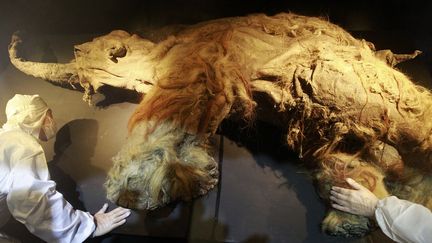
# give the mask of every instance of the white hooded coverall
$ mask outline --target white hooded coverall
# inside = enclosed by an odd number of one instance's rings
[[[432,242],[432,214],[430,210],[422,205],[399,199],[395,196],[391,196],[383,199],[378,202],[375,212],[375,217],[380,227],[385,234],[393,240],[397,242],[404,242],[428,243]]]
[[[62,194],[56,191],[56,183],[50,179],[44,152],[36,137],[39,133],[46,114],[49,109],[39,96],[17,95],[9,101],[6,110],[8,121],[0,130],[0,229],[7,222],[10,213],[18,221],[24,224],[30,232],[47,242],[82,242],[90,236],[95,229],[95,225],[92,214],[75,209],[64,199]]]

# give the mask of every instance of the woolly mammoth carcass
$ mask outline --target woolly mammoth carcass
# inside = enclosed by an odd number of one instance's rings
[[[431,103],[431,92],[412,83],[408,77],[393,67],[399,62],[416,57],[419,52],[408,55],[397,55],[388,50],[376,51],[372,43],[354,38],[341,28],[322,19],[282,13],[274,16],[256,15],[215,20],[191,26],[157,43],[123,31],[116,31],[75,47],[75,60],[67,64],[49,64],[26,61],[17,56],[17,48],[21,40],[14,35],[9,49],[11,61],[22,72],[51,81],[83,86],[85,92],[84,99],[89,101],[91,94],[104,85],[134,90],[145,95],[129,121],[129,136],[127,142],[113,159],[114,163],[105,185],[109,199],[123,206],[140,209],[153,209],[174,200],[186,200],[204,194],[216,184],[218,177],[217,164],[210,154],[209,138],[213,135],[223,119],[234,115],[250,121],[257,119],[270,120],[286,129],[286,143],[312,168],[321,198],[328,200],[329,190],[332,185],[346,186],[344,178],[352,177],[381,197],[392,194],[432,207],[432,199],[422,192],[431,186],[429,174],[432,168]],[[329,209],[322,228],[333,234],[349,236],[365,234],[372,227],[368,219]],[[253,116],[257,106],[270,116]]]

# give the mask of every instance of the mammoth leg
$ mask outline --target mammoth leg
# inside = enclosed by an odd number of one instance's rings
[[[187,134],[180,129],[174,127],[168,122],[156,125],[143,122],[136,126],[124,146],[113,159],[114,164],[108,175],[105,185],[108,199],[121,206],[136,209],[154,209],[177,200],[188,200],[206,193],[218,183],[218,165],[208,151],[208,145],[196,136]]]
[[[383,172],[374,165],[354,156],[343,153],[333,153],[319,160],[320,166],[318,173],[316,175],[320,196],[329,203],[330,190],[332,186],[337,186],[351,188],[345,181],[346,178],[352,178],[373,192],[379,198],[383,198],[389,195],[385,187],[383,180],[384,176]],[[336,210],[330,209],[322,224],[322,229],[332,235],[348,237],[357,237],[362,236],[369,232],[374,227],[367,217],[354,215]]]
[[[390,50],[381,50],[375,52],[375,56],[380,59],[384,61],[392,67],[398,64],[407,60],[413,59],[417,56],[422,53],[421,51],[417,50],[414,53],[410,54],[395,54]]]
[[[369,161],[373,163],[383,170],[386,175],[386,179],[388,179],[392,181],[400,179],[403,177],[404,169],[404,164],[402,158],[396,148],[388,144],[378,140],[376,141],[367,148],[364,157]]]
[[[394,181],[388,183],[389,188],[393,194],[399,198],[407,200],[416,203],[420,204],[432,210],[432,196],[431,192],[432,184],[432,175],[423,172],[416,168],[406,167],[402,180]]]

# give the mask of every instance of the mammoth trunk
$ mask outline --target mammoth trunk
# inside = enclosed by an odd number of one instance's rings
[[[54,63],[42,63],[27,61],[24,60],[17,55],[17,48],[22,41],[17,35],[14,35],[9,46],[9,54],[11,62],[16,68],[25,73],[29,75],[56,83],[60,83],[67,82],[71,83],[75,81],[73,78],[76,73],[75,63],[62,64]]]
[[[218,176],[217,164],[207,151],[207,141],[173,126],[170,122],[166,121],[156,126],[151,122],[141,122],[135,126],[126,143],[117,155],[113,158],[114,164],[109,173],[105,186],[107,190],[107,195],[110,200],[124,207],[139,209],[152,209],[166,204],[175,200],[188,200],[205,193],[216,185]]]

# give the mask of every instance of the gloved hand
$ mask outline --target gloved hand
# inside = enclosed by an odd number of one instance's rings
[[[126,222],[126,218],[130,215],[130,210],[121,207],[117,207],[117,208],[107,213],[105,213],[108,207],[109,206],[106,202],[103,206],[94,216],[96,227],[95,231],[93,233],[93,237],[100,236],[105,234],[109,232],[113,229],[125,223]]]
[[[353,189],[349,189],[333,186],[331,190],[331,194],[330,199],[335,203],[332,203],[332,207],[342,211],[358,215],[369,217],[373,217],[375,212],[376,206],[379,200],[373,193],[366,188],[350,178],[347,178],[346,181]]]

